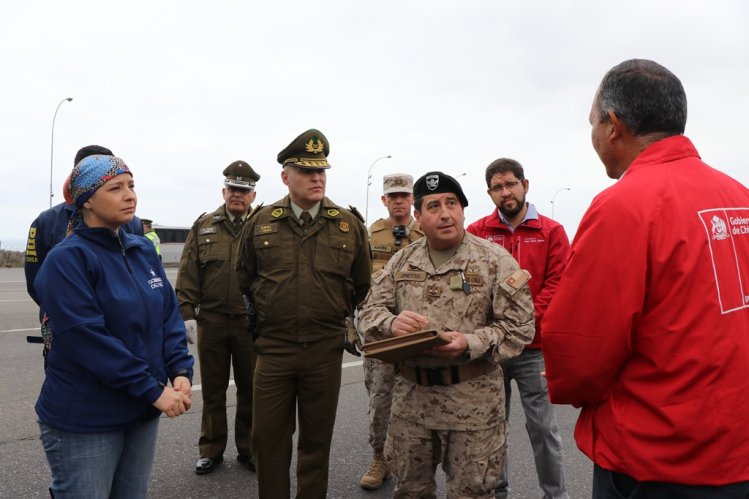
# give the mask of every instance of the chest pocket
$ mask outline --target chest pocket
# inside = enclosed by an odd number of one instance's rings
[[[226,246],[222,242],[220,236],[217,234],[208,234],[199,236],[198,243],[198,250],[200,261],[204,264],[211,261],[220,260],[225,260],[228,256],[228,251],[221,251],[221,248]]]
[[[293,266],[294,250],[286,246],[285,250],[281,242],[281,236],[277,233],[271,233],[254,236],[253,243],[258,259],[258,267],[266,269],[278,269]]]
[[[354,258],[354,239],[337,236],[333,236],[326,240],[319,240],[316,250],[315,259],[315,264],[317,268],[323,271],[331,272],[345,276],[349,275]]]

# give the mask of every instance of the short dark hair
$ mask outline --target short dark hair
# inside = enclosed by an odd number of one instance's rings
[[[498,173],[505,173],[510,172],[514,174],[517,179],[521,181],[524,180],[524,171],[522,165],[516,160],[508,158],[499,158],[488,165],[485,172],[485,178],[487,187],[491,188],[491,178]]]
[[[679,79],[667,69],[654,61],[642,59],[632,59],[623,62],[608,71],[600,84],[596,98],[600,122],[608,121],[608,112],[612,111],[621,119],[633,135],[638,136],[653,133],[663,133],[667,135],[684,134],[687,116],[687,101],[684,89]]]
[[[79,149],[75,156],[74,161],[74,166],[78,164],[81,160],[89,156],[94,155],[105,155],[114,156],[113,152],[109,149],[105,147],[97,145],[90,145]]]
[[[414,200],[414,209],[419,212],[421,212],[421,208],[423,203],[423,197],[419,198]]]

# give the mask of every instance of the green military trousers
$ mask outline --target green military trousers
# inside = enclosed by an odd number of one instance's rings
[[[205,311],[201,310],[198,321],[198,351],[203,404],[199,449],[200,457],[214,458],[222,454],[226,448],[228,435],[226,408],[226,393],[229,385],[230,368],[233,367],[236,390],[236,403],[235,438],[237,453],[246,456],[253,456],[251,443],[254,352],[251,336],[247,329],[245,316],[239,314],[231,315]]]
[[[254,379],[255,385],[253,404],[254,423],[252,437],[256,458],[259,499],[281,499],[290,497],[290,481],[289,472],[292,456],[292,437],[295,430],[298,410],[299,431],[297,451],[297,499],[324,499],[327,495],[329,456],[341,382],[343,331],[339,336],[308,343],[274,342],[272,348],[259,349]],[[265,343],[266,338],[259,338],[259,342]]]

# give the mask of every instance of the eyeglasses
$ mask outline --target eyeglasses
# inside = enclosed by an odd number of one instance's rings
[[[489,190],[493,193],[501,193],[506,189],[511,190],[520,184],[522,181],[509,181],[503,184],[502,183],[498,183],[492,186]]]

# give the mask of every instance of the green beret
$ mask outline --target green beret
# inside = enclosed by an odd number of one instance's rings
[[[310,129],[297,137],[285,148],[278,154],[277,160],[282,166],[290,165],[307,169],[326,169],[331,167],[327,160],[329,152],[329,144],[327,138],[319,131],[315,129]]]
[[[418,199],[427,195],[442,193],[452,193],[457,196],[463,207],[468,206],[468,201],[460,185],[455,178],[438,171],[434,171],[424,175],[417,180],[414,185],[414,198]]]
[[[257,174],[249,164],[240,160],[233,162],[223,170],[223,175],[225,176],[224,185],[243,189],[254,190],[257,181],[260,179],[260,175]]]

